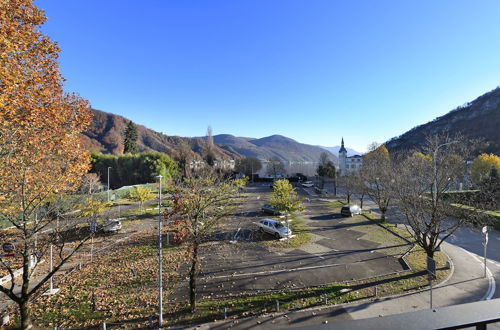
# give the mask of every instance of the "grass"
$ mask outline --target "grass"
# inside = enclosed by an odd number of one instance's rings
[[[265,244],[270,247],[281,248],[297,248],[306,244],[311,241],[311,235],[308,230],[308,227],[305,222],[301,217],[295,215],[291,217],[289,223],[290,228],[292,231],[292,235],[296,236],[288,240],[284,240],[282,241],[274,239],[273,240],[265,241]],[[281,219],[275,219],[278,220],[283,220]]]

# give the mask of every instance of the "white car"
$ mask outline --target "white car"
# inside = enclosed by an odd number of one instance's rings
[[[109,233],[116,232],[120,230],[121,230],[122,226],[120,219],[108,219],[106,223],[104,224],[103,231]]]
[[[307,187],[309,188],[314,186],[313,182],[309,181],[306,181],[303,183],[302,184],[303,187]]]
[[[269,233],[270,234],[279,239],[291,236],[292,234],[291,230],[284,225],[280,222],[279,221],[267,218],[265,218],[261,220],[256,224],[259,226],[260,231]]]

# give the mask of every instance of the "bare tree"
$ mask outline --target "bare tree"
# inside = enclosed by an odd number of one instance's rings
[[[356,192],[356,187],[357,189],[356,182],[356,177],[357,173],[355,172],[349,172],[345,175],[339,176],[339,186],[342,187],[346,195],[347,204],[348,203],[350,203],[352,195]]]
[[[215,165],[216,158],[215,153],[214,142],[212,132],[212,127],[208,125],[207,131],[206,142],[204,148],[204,158],[207,164],[212,167]]]
[[[91,194],[96,192],[100,189],[101,184],[99,176],[95,173],[87,173],[83,178],[83,179],[82,183],[79,189],[80,192],[85,193]]]
[[[363,204],[364,198],[367,194],[367,187],[363,177],[359,171],[354,171],[352,180],[353,180],[353,189],[354,193],[358,195],[360,202],[360,207],[363,208]]]
[[[174,196],[172,212],[169,216],[176,216],[181,217],[174,223],[174,228],[177,233],[177,239],[185,244],[187,248],[186,260],[189,265],[189,286],[191,311],[194,312],[196,308],[196,282],[197,276],[201,267],[198,256],[203,245],[210,237],[213,231],[216,230],[223,220],[233,213],[237,201],[239,197],[238,190],[238,182],[229,181],[211,171],[205,171],[204,173],[192,178],[186,178],[183,184],[178,187]]]
[[[361,172],[363,176],[363,180],[366,186],[366,193],[377,205],[381,213],[381,220],[385,222],[385,216],[392,198],[392,192],[391,187],[394,182],[393,178],[392,163],[387,148],[383,145],[381,145],[364,156]]]
[[[244,174],[250,177],[255,173],[261,170],[262,168],[262,162],[257,158],[251,157],[247,157],[245,158],[238,159],[236,160],[235,169],[236,171]]]
[[[180,168],[182,172],[182,178],[188,177],[190,175],[190,171],[189,164],[193,159],[193,152],[191,148],[188,143],[184,140],[182,140],[179,144],[176,153],[175,158],[178,162]]]
[[[462,208],[451,204],[446,195],[452,184],[464,178],[468,171],[466,162],[472,150],[471,145],[461,137],[451,138],[445,135],[427,136],[427,141],[422,150],[413,152],[406,156],[397,164],[396,169],[393,173],[396,182],[393,186],[397,203],[411,228],[409,232],[413,237],[418,245],[422,247],[428,256],[432,258],[435,252],[445,240],[464,224],[476,222],[478,213],[470,208]],[[450,219],[450,215],[454,215],[454,219]],[[464,201],[465,204],[471,204]]]

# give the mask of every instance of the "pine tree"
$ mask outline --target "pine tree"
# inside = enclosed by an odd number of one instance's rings
[[[124,153],[131,153],[133,154],[138,152],[137,140],[138,138],[136,126],[134,125],[132,121],[129,121],[125,130],[124,145]]]

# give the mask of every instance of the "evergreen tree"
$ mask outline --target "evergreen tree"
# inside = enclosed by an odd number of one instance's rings
[[[136,126],[134,125],[132,121],[130,121],[127,125],[126,130],[125,128],[124,147],[124,153],[130,153],[134,154],[138,152],[137,140],[138,138]]]

